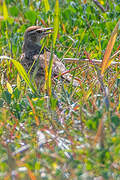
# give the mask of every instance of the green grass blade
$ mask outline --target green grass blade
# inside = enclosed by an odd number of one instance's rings
[[[55,45],[57,37],[59,25],[59,1],[57,0],[56,1],[54,15],[54,26],[53,41],[53,47],[51,53],[50,61],[49,65],[48,82],[49,91],[49,95],[51,95],[51,81],[52,71],[53,57],[53,48],[55,48]]]
[[[4,20],[8,20],[8,12],[7,7],[5,1],[3,1],[3,12]]]
[[[48,0],[43,0],[46,12],[47,12],[51,9],[50,8]]]
[[[23,67],[18,61],[14,60],[7,56],[0,56],[1,61],[5,59],[10,60],[14,65],[18,71],[19,73],[25,81],[27,85],[31,88],[34,93],[37,93],[37,91],[34,87],[29,78],[28,75]]]
[[[53,47],[54,49],[55,45],[57,37],[59,26],[59,1],[57,0],[56,1],[54,15],[54,27],[53,40]]]
[[[48,74],[48,86],[49,90],[48,88],[49,92],[49,95],[51,95],[51,88],[52,84],[51,81],[52,71],[53,57],[53,48],[52,48],[50,60]]]
[[[22,65],[17,61],[12,59],[11,61],[14,65],[18,71],[19,73],[25,81],[27,85],[31,88],[34,93],[38,92],[37,91],[34,87],[29,78],[28,75]]]

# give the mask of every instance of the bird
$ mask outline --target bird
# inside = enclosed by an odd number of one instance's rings
[[[40,44],[41,39],[42,39],[52,32],[53,28],[51,27],[44,27],[46,28],[39,26],[31,26],[27,28],[24,34],[24,40],[22,49],[21,62],[22,65],[28,74],[29,70],[30,71],[30,75],[32,75],[37,67],[37,71],[35,75],[35,83],[36,81],[38,85],[39,83],[39,81],[45,82],[45,63],[46,61],[48,67],[49,65],[51,54],[50,50],[45,47],[41,47],[43,46]],[[77,80],[73,79],[71,74],[69,73],[65,73],[67,74],[63,73],[67,71],[67,70],[63,62],[53,53],[52,56],[53,60],[52,69],[52,77],[54,77],[60,75],[61,75],[62,78],[69,82],[72,82],[73,86],[79,86],[79,82]]]

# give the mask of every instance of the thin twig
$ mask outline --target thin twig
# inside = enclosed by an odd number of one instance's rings
[[[73,58],[63,58],[64,62],[67,63],[76,63],[89,61],[89,59],[85,59]],[[102,62],[102,60],[99,60],[93,59],[91,60],[95,63],[101,64]],[[120,64],[120,62],[116,62],[114,61],[110,63],[113,65]]]

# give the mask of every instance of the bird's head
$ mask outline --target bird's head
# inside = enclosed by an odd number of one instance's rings
[[[40,45],[40,40],[52,32],[51,30],[53,29],[52,27],[46,28],[44,28],[40,26],[32,26],[28,28],[27,28],[24,35],[24,41],[23,50],[25,47],[25,49],[33,45]]]

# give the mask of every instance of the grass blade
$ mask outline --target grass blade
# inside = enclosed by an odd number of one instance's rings
[[[109,61],[108,63],[108,61],[110,57],[114,44],[117,36],[118,30],[120,24],[120,20],[119,20],[114,29],[112,33],[111,37],[109,41],[105,52],[104,57],[102,62],[101,75],[103,75],[105,70],[108,66]]]
[[[7,20],[8,18],[8,12],[7,7],[5,1],[3,1],[3,12],[4,20]]]
[[[31,88],[34,93],[37,93],[37,91],[34,87],[29,78],[28,75],[23,67],[18,61],[14,60],[7,56],[0,56],[1,61],[5,59],[10,60],[14,65],[18,71],[19,73],[25,81],[27,85]]]
[[[28,75],[22,65],[17,61],[12,59],[11,61],[14,65],[18,71],[19,73],[25,81],[27,85],[31,88],[34,93],[38,92],[37,91],[34,87],[29,78]]]
[[[53,57],[53,48],[52,48],[50,60],[49,66],[49,70],[48,73],[49,71],[48,76],[48,92],[50,96],[51,94],[51,88],[52,84],[51,81],[52,71]]]
[[[13,90],[11,85],[8,81],[7,83],[7,88],[9,93],[12,94],[13,92]]]
[[[52,71],[53,57],[53,49],[54,47],[55,49],[55,45],[57,37],[59,25],[59,1],[57,0],[56,1],[54,15],[54,26],[53,41],[53,47],[51,53],[50,61],[49,66],[48,82],[48,87],[49,95],[51,95],[51,79]]]
[[[57,37],[59,25],[59,1],[57,0],[56,1],[54,15],[54,27],[53,40],[53,47],[54,49],[55,45]]]
[[[50,8],[48,0],[43,0],[46,12],[47,12],[51,9]]]

